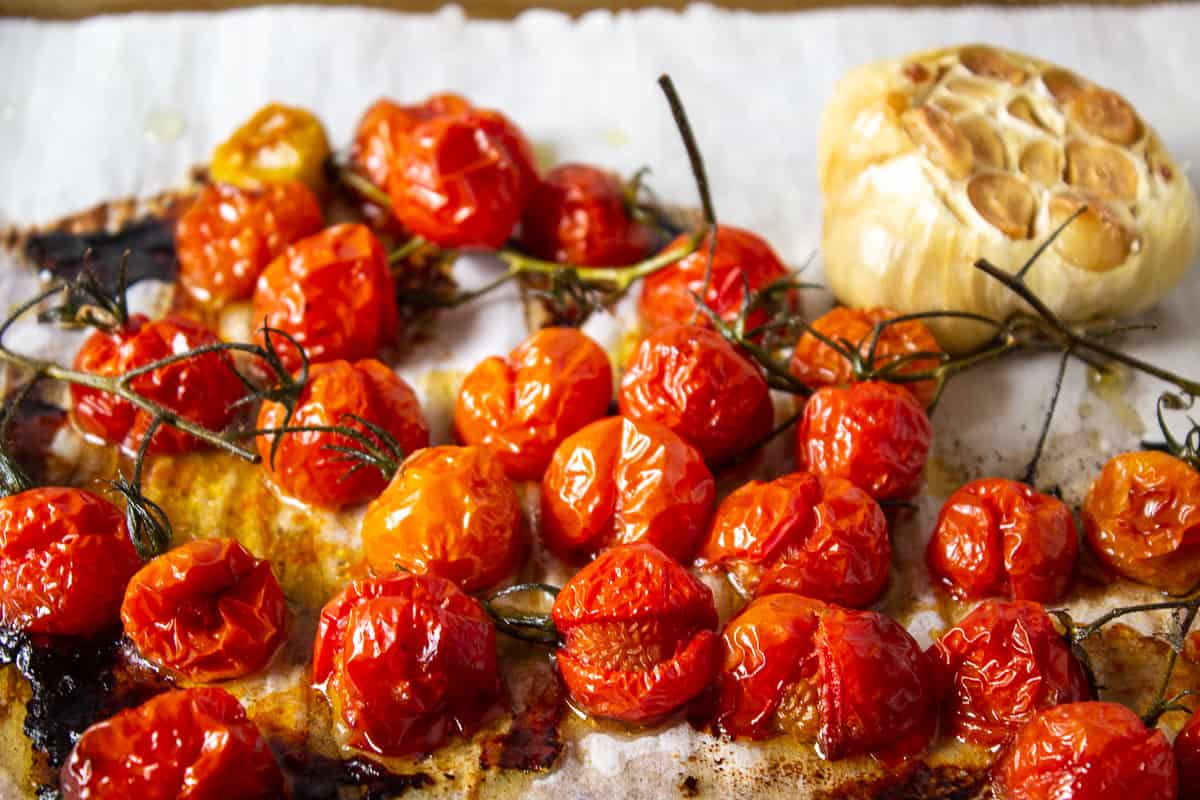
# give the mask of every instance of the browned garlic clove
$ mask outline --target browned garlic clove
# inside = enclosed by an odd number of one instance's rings
[[[1055,241],[1054,248],[1065,259],[1076,266],[1094,272],[1104,272],[1115,268],[1125,261],[1134,243],[1134,236],[1108,207],[1096,200],[1085,200],[1077,196],[1059,195],[1051,200],[1049,207],[1051,225],[1056,228],[1061,225],[1085,203],[1089,206],[1081,215],[1064,228]]]
[[[985,117],[973,116],[958,120],[956,124],[971,144],[975,163],[999,169],[1004,169],[1006,164],[1006,157],[1004,143],[995,128]]]
[[[1020,156],[1019,163],[1020,171],[1032,180],[1047,186],[1053,186],[1061,181],[1064,165],[1064,157],[1062,151],[1056,144],[1046,140],[1038,140],[1032,142],[1025,147]]]
[[[1012,100],[1007,107],[1009,114],[1025,122],[1030,125],[1049,132],[1051,130],[1041,119],[1037,113],[1033,105],[1027,97],[1021,96]]]
[[[1134,109],[1117,93],[1095,86],[1090,86],[1076,94],[1066,103],[1067,117],[1087,131],[1118,145],[1129,145],[1138,139],[1141,133],[1141,124]]]
[[[971,172],[973,161],[972,145],[949,116],[935,107],[926,105],[907,112],[902,116],[902,123],[905,130],[929,160],[942,169],[953,179],[963,179]]]
[[[1130,159],[1117,149],[1102,145],[1093,145],[1077,140],[1069,142],[1066,149],[1067,163],[1066,180],[1070,185],[1085,190],[1102,199],[1130,203],[1137,199],[1138,175]]]
[[[989,47],[983,46],[970,46],[962,48],[959,52],[959,59],[965,68],[976,75],[1010,83],[1015,86],[1021,85],[1026,80],[1026,72],[1009,58],[1003,54]]]
[[[1061,104],[1065,104],[1077,95],[1082,92],[1086,84],[1079,77],[1068,71],[1060,68],[1052,68],[1045,71],[1042,76],[1042,81],[1051,95]]]
[[[1005,173],[986,173],[974,177],[967,186],[967,195],[973,206],[984,219],[1007,236],[1014,239],[1027,239],[1031,234],[1031,227],[1036,209],[1036,200],[1030,188],[1020,179]]]

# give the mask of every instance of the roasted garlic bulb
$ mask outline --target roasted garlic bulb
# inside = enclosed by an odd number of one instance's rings
[[[820,181],[824,197],[824,259],[828,280],[841,302],[854,307],[886,306],[905,312],[950,309],[971,311],[1002,319],[1022,307],[1014,294],[970,265],[980,257],[1014,273],[1064,220],[1087,205],[1025,277],[1029,284],[1057,313],[1072,321],[1134,313],[1146,309],[1170,290],[1193,263],[1200,233],[1195,193],[1154,132],[1123,97],[1066,70],[1024,55],[981,46],[963,46],[863,66],[842,79],[822,117],[819,150]],[[944,348],[960,352],[988,338],[994,331],[977,323],[943,320],[933,326]]]

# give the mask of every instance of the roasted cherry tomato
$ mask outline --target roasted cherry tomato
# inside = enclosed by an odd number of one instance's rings
[[[791,274],[765,241],[749,231],[721,224],[718,231],[716,251],[712,261],[711,279],[705,292],[705,285],[711,240],[707,235],[695,251],[677,262],[650,275],[644,280],[639,306],[640,317],[647,328],[652,329],[673,323],[709,323],[704,314],[698,313],[694,295],[704,295],[705,304],[723,320],[733,321],[742,309],[746,285],[754,293]],[[749,315],[747,323],[749,329],[767,321],[766,311],[758,310]],[[667,249],[682,247],[689,238],[685,234],[670,244]],[[789,303],[794,296],[789,292]]]
[[[799,338],[793,352],[790,369],[794,375],[811,388],[847,385],[855,380],[853,367],[845,357],[807,331]],[[900,315],[887,308],[859,309],[836,307],[812,322],[812,327],[820,334],[858,350],[864,359],[871,355],[874,325]],[[874,349],[873,364],[877,369],[904,357],[919,353],[940,353],[941,349],[926,325],[917,319],[893,324],[882,328]],[[923,407],[928,407],[934,397],[936,381],[926,381],[900,384],[913,393]],[[911,374],[936,368],[940,362],[935,358],[915,359],[897,369],[897,375]]]
[[[1107,462],[1088,492],[1082,510],[1084,528],[1092,548],[1108,566],[1121,575],[1175,594],[1189,593],[1200,581],[1200,474],[1178,458],[1162,452],[1148,451],[1121,454]]]
[[[370,107],[359,122],[352,150],[352,159],[374,184],[385,190],[402,141],[417,125],[439,116],[462,114],[470,110],[470,105],[466,99],[454,93],[441,93],[432,96],[422,103],[413,105],[403,105],[383,97]]]
[[[456,436],[465,444],[485,446],[495,451],[512,480],[540,480],[558,444],[587,424],[606,415],[613,393],[612,367],[603,349],[584,333],[572,328],[543,328],[524,341],[505,358],[492,356],[479,363],[466,377],[458,395],[454,417]]]
[[[648,226],[632,217],[626,201],[626,185],[616,174],[589,165],[569,163],[556,166],[535,187],[525,207],[521,225],[521,244],[526,251],[541,259],[583,266],[616,266],[632,264],[648,257],[654,243],[654,233]]]
[[[219,538],[190,541],[148,562],[129,582],[120,611],[126,634],[144,658],[190,681],[207,682],[231,679],[254,673],[264,668],[284,639],[288,611],[283,594],[269,562],[257,559],[234,539]]]
[[[347,726],[349,746],[388,756],[432,752],[453,736],[471,736],[496,704],[504,689],[498,671],[494,626],[483,607],[449,581],[434,575],[397,574],[379,580],[354,581],[324,607],[320,617],[313,658],[314,682],[327,693],[336,716]]]
[[[225,353],[210,352],[173,363],[135,377],[129,384],[139,394],[210,430],[221,430],[231,421],[237,409],[233,405],[245,395],[245,389]],[[152,321],[137,313],[115,331],[95,331],[84,342],[73,363],[77,370],[103,376],[118,376],[161,359],[218,342],[218,337],[197,322],[177,316]],[[118,395],[80,385],[72,385],[73,419],[84,432],[122,446],[128,453],[136,452],[154,417]],[[155,433],[148,452],[159,454],[181,452],[199,447],[201,441],[165,423]]]
[[[1200,800],[1200,713],[1194,713],[1188,722],[1175,738],[1174,749],[1177,766],[1180,791],[1178,800]]]
[[[367,227],[359,224],[337,225],[293,244],[264,270],[259,279],[253,299],[253,316],[255,325],[266,324],[290,334],[306,349],[310,362],[370,358],[395,338],[399,326],[393,284],[384,248]],[[287,368],[299,368],[301,360],[294,348],[274,337]]]
[[[930,573],[959,597],[974,598],[997,596],[1048,603],[1063,599],[1074,577],[1078,550],[1078,535],[1071,512],[1060,499],[1040,493],[1023,483],[1006,479],[990,478],[973,481],[955,491],[943,506],[926,552]]]
[[[618,394],[620,413],[631,419],[658,423],[672,430],[698,449],[710,464],[719,464],[757,443],[770,432],[774,422],[774,410],[767,382],[759,368],[713,330],[693,325],[673,325],[660,328],[643,339],[626,367]]]
[[[1041,711],[1019,731],[999,762],[994,775],[996,795],[1003,800],[1127,800],[1134,798],[1173,800],[1177,797],[1177,774],[1171,746],[1161,731],[1148,729],[1134,712],[1117,703],[1092,701],[1058,705]]]
[[[542,482],[541,502],[543,543],[562,559],[581,561],[610,545],[646,541],[681,561],[691,558],[702,538],[711,516],[715,495],[715,482],[698,451],[668,429],[656,424],[617,417],[594,422],[565,440],[556,451]]]
[[[932,427],[926,414],[910,393],[894,384],[870,381],[843,387],[824,387],[813,394],[806,403],[796,437],[796,461],[800,468],[849,480],[879,500],[905,499],[915,493],[927,458],[932,436]]]
[[[528,549],[527,531],[519,500],[497,456],[487,448],[442,446],[423,449],[408,457],[386,489],[368,508],[362,524],[363,550],[368,563],[378,575],[402,569],[422,574],[430,573],[453,581],[468,592],[490,587],[515,572]]]
[[[891,552],[887,522],[879,505],[864,491],[845,480],[808,473],[793,473],[767,483],[751,481],[730,494],[718,507],[708,537],[698,554],[701,563],[728,573],[741,591],[748,595],[788,591],[849,607],[864,607],[875,601],[887,586]]]
[[[91,636],[116,625],[125,585],[141,564],[127,531],[123,513],[113,504],[85,490],[61,487],[43,487],[0,498],[0,626],[31,632],[70,636]]]
[[[386,430],[405,453],[410,454],[429,445],[429,429],[416,396],[411,387],[384,364],[371,358],[352,363],[340,360],[313,365],[288,425],[305,427],[338,426],[353,428],[382,448],[377,436],[348,415],[355,415]],[[377,469],[366,467],[349,472],[353,466],[336,447],[362,448],[351,437],[329,432],[297,432],[282,435],[272,459],[273,435],[258,436],[257,444],[264,469],[284,491],[306,503],[332,509],[367,501],[380,494],[389,481]],[[260,431],[283,427],[288,412],[282,403],[267,401],[261,405],[257,426]]]
[[[86,729],[61,770],[61,790],[65,800],[271,800],[285,796],[283,776],[266,741],[235,697],[219,687],[172,690]]]
[[[260,189],[245,189],[223,184],[209,184],[176,224],[175,239],[181,285],[200,302],[217,304],[249,298],[263,269],[292,242],[318,232],[322,226],[322,211],[316,196],[303,184],[296,181],[270,184]]]
[[[1032,602],[990,600],[980,604],[932,646],[929,652],[941,675],[943,732],[967,742],[987,746],[1001,744],[1042,709],[1055,705],[1091,699],[1092,694],[1086,674],[1042,607]]]
[[[613,547],[577,573],[559,592],[553,606],[553,619],[563,642],[557,654],[559,668],[574,705],[589,715],[638,724],[655,722],[684,706],[710,683],[720,664],[720,639],[715,631],[718,619],[711,591],[678,563],[652,545],[643,543]]]
[[[323,125],[310,111],[275,103],[262,108],[214,150],[210,167],[211,177],[216,181],[254,189],[268,183],[299,181],[317,191],[325,185],[324,165],[331,152]]]

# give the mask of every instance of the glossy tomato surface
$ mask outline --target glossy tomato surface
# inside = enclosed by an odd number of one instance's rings
[[[553,606],[553,619],[563,641],[557,654],[559,668],[574,705],[589,715],[637,724],[654,723],[685,705],[711,682],[720,664],[720,640],[716,630],[718,619],[711,591],[669,556],[648,543],[614,546],[576,574],[560,591]]]
[[[607,413],[613,394],[612,367],[605,352],[593,339],[573,328],[542,328],[516,347],[506,358],[490,357],[478,364],[465,378],[456,401],[454,421],[456,435],[461,443],[484,446],[495,451],[512,480],[540,480],[556,448],[568,436]]]
[[[85,490],[60,487],[43,487],[0,498],[0,626],[29,632],[69,636],[90,636],[117,626],[124,586],[142,564],[128,536],[123,512],[110,502]]]
[[[323,125],[312,113],[304,109],[273,103],[260,109],[214,150],[210,164],[211,177],[216,181],[248,188],[258,188],[271,183],[294,181],[303,182],[315,191],[323,188],[325,163],[331,152]]]
[[[1200,714],[1194,713],[1176,738],[1173,746],[1177,767],[1180,791],[1179,796],[1180,800],[1197,800],[1200,796]]]
[[[384,443],[363,424],[346,416],[355,415],[386,430],[407,455],[429,445],[429,429],[417,397],[409,385],[387,366],[373,358],[352,362],[338,360],[313,365],[288,427],[340,426],[355,429],[386,453]],[[369,466],[350,472],[354,463],[332,447],[347,447],[362,450],[364,445],[341,433],[313,432],[283,433],[272,459],[273,436],[263,434],[256,439],[264,471],[288,494],[308,504],[333,509],[368,501],[381,493],[389,481],[379,470]],[[284,426],[288,410],[280,403],[265,400],[260,409],[257,425],[258,430],[277,430]]]
[[[320,618],[313,658],[313,681],[326,691],[336,714],[348,728],[347,745],[384,756],[432,752],[454,736],[470,736],[493,709],[504,689],[497,668],[495,629],[483,606],[449,581],[436,576],[401,573],[377,580],[354,581],[324,607]]]
[[[276,800],[284,795],[284,781],[270,748],[237,699],[221,688],[195,688],[170,691],[86,729],[61,770],[61,789],[65,800]]]
[[[369,107],[358,124],[351,156],[354,162],[374,184],[385,190],[403,140],[422,122],[440,116],[464,113],[470,109],[470,103],[464,98],[454,93],[438,93],[418,104],[404,105],[387,98],[381,98]]]
[[[673,432],[657,424],[614,417],[594,422],[561,442],[542,481],[541,501],[543,542],[556,556],[571,561],[581,561],[610,545],[648,541],[676,559],[689,560],[702,539],[710,519],[715,497],[715,482],[700,453]]]

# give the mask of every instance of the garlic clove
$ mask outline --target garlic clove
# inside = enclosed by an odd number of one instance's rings
[[[1061,181],[1064,165],[1064,158],[1061,148],[1055,143],[1045,140],[1037,140],[1028,144],[1021,153],[1019,161],[1019,167],[1021,172],[1032,180],[1047,186],[1053,186]]]
[[[1006,173],[986,173],[974,177],[967,186],[967,195],[972,205],[986,221],[1012,239],[1029,239],[1037,203],[1033,193],[1023,180]]]
[[[1095,86],[1090,86],[1074,95],[1066,104],[1066,112],[1069,119],[1087,131],[1118,145],[1130,145],[1141,136],[1141,123],[1132,107],[1117,93]]]
[[[935,107],[926,105],[906,112],[901,119],[904,129],[928,159],[943,170],[954,180],[965,178],[971,172],[973,161],[973,152],[971,143],[949,116]]]
[[[979,76],[1009,83],[1015,86],[1021,85],[1027,78],[1025,70],[999,51],[989,47],[977,45],[964,47],[959,51],[959,60],[967,70]]]
[[[1137,171],[1129,158],[1115,148],[1103,145],[1094,145],[1076,140],[1068,143],[1066,150],[1067,165],[1066,180],[1071,186],[1084,190],[1102,199],[1130,203],[1137,199],[1138,181]]]
[[[1051,200],[1049,207],[1051,225],[1055,228],[1061,225],[1085,203],[1089,208],[1064,228],[1055,241],[1053,247],[1065,259],[1073,265],[1092,272],[1107,272],[1124,263],[1134,245],[1134,236],[1109,208],[1101,202],[1072,195],[1058,195]]]
[[[1006,155],[1003,141],[993,125],[985,117],[977,116],[972,116],[958,120],[957,124],[960,130],[971,144],[975,163],[998,169],[1004,169],[1006,165]]]

